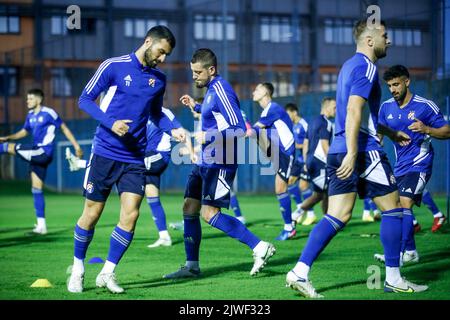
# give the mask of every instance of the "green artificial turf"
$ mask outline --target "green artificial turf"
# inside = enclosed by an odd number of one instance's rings
[[[249,299],[272,299],[276,300],[303,299],[294,291],[285,287],[285,275],[295,264],[313,226],[298,226],[296,239],[282,242],[274,241],[283,225],[275,195],[239,195],[241,208],[247,220],[249,229],[262,239],[270,241],[275,244],[277,251],[264,270],[254,278],[249,275],[253,263],[251,250],[243,244],[228,237],[220,231],[202,222],[203,234],[200,256],[203,276],[197,279],[169,280],[162,279],[163,274],[175,271],[184,261],[183,231],[170,230],[174,246],[151,249],[146,247],[157,239],[157,231],[147,204],[143,202],[133,242],[116,270],[117,278],[127,293],[120,295],[113,295],[104,290],[95,287],[95,278],[103,264],[86,264],[85,291],[81,294],[71,294],[66,290],[67,270],[73,260],[73,229],[82,209],[84,200],[80,195],[45,192],[48,233],[45,237],[26,234],[32,229],[35,219],[29,182],[0,181],[0,299],[149,299],[153,300],[216,299],[222,300]],[[414,210],[423,230],[415,236],[420,255],[420,264],[402,267],[402,274],[412,281],[430,286],[429,292],[414,294],[385,294],[382,289],[368,289],[366,281],[372,282],[374,272],[381,271],[381,285],[384,278],[384,267],[373,259],[373,254],[382,252],[379,236],[379,222],[367,223],[361,221],[362,201],[358,200],[350,223],[331,242],[313,266],[310,276],[318,292],[324,295],[326,299],[450,299],[450,235],[448,225],[436,234],[431,232],[432,215],[424,206]],[[97,225],[94,238],[87,253],[86,261],[93,257],[106,258],[109,246],[109,237],[118,220],[119,204],[117,195],[113,194],[108,201],[102,217]],[[165,194],[161,195],[168,222],[182,221],[182,194]],[[51,282],[53,288],[29,288],[34,281],[43,278]],[[445,212],[445,198],[436,196],[436,203]],[[315,209],[320,218],[319,208]]]

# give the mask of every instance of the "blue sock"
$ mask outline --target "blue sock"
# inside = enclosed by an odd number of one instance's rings
[[[433,215],[438,213],[439,212],[440,212],[429,191],[427,190],[425,190],[423,194],[422,199],[423,202],[426,206],[432,213]]]
[[[32,191],[34,202],[35,211],[36,217],[41,218],[45,218],[45,202],[43,192],[41,189],[32,188]]]
[[[370,210],[374,211],[378,209],[374,201],[370,199]]]
[[[242,216],[242,215],[239,204],[238,200],[234,192],[232,192],[230,196],[230,205],[233,211],[235,216],[238,217]]]
[[[319,255],[324,249],[330,241],[345,225],[344,223],[336,218],[326,214],[317,224],[312,230],[309,235],[308,240],[304,249],[298,261],[304,263],[310,267]]]
[[[388,267],[399,267],[401,246],[402,232],[402,220],[403,208],[398,208],[388,211],[382,212],[382,218],[380,228],[380,238],[384,249],[385,259],[385,265]]]
[[[403,252],[406,250],[411,251],[416,250],[415,242],[414,237],[414,227],[413,222],[414,218],[415,218],[411,209],[403,209],[402,229],[401,252]]]
[[[297,181],[296,183],[293,184],[288,186],[288,191],[291,197],[293,198],[297,205],[300,205],[298,204],[302,203],[302,199],[298,185]]]
[[[79,259],[85,259],[87,250],[90,243],[93,237],[95,229],[89,230],[85,230],[78,226],[78,223],[75,227],[74,234],[74,256]]]
[[[111,235],[110,242],[110,246],[108,255],[107,260],[117,265],[125,252],[130,245],[133,238],[134,234],[133,232],[128,232],[116,226]]]
[[[364,210],[367,211],[365,210],[369,211],[370,209],[370,199],[368,198],[364,198]]]
[[[153,221],[154,219],[158,231],[163,231],[167,230],[166,218],[164,210],[161,204],[160,199],[159,197],[147,197],[147,202],[150,207],[153,217]]]
[[[210,225],[224,232],[229,236],[240,241],[248,246],[253,250],[260,241],[260,239],[251,232],[238,220],[234,217],[224,214],[220,211],[215,215],[213,216],[209,222]]]
[[[9,146],[8,142],[3,142],[5,143],[0,143],[0,154],[4,153],[8,153],[8,144]]]
[[[303,200],[305,200],[311,196],[312,196],[313,193],[309,187],[308,189],[307,189],[303,191],[302,190],[302,194]]]
[[[202,235],[202,231],[201,226],[200,219],[198,215],[194,216],[186,214],[184,214],[184,240],[186,256],[186,261],[199,261],[199,252]]]
[[[291,201],[288,193],[284,191],[284,193],[277,194],[277,198],[279,202],[280,206],[280,210],[285,224],[292,224],[291,209]]]

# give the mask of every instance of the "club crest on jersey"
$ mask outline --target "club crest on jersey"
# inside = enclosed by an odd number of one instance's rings
[[[92,182],[88,182],[86,187],[86,191],[90,194],[92,194],[93,190],[94,192],[94,187]]]
[[[39,116],[37,121],[42,123],[44,120],[43,116]]]
[[[124,77],[125,83],[126,86],[129,87],[131,83],[132,79],[130,75],[126,75],[128,76]]]
[[[410,111],[408,115],[408,119],[410,120],[414,120],[415,118],[415,112],[414,111]]]
[[[156,82],[157,81],[153,78],[150,78],[148,84],[149,82],[149,86],[154,87]]]

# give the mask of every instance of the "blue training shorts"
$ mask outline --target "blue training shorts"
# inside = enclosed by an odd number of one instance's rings
[[[322,193],[327,190],[327,181],[326,164],[316,158],[312,157],[307,163],[307,168],[311,184],[312,184],[312,188],[314,192]]]
[[[186,186],[184,198],[191,198],[199,200],[202,204],[220,208],[229,208],[230,200],[230,192],[236,173],[237,169],[229,169],[213,168],[194,165],[194,167],[188,178]]]
[[[374,151],[362,152],[358,153],[354,171],[350,177],[344,180],[339,179],[336,175],[336,170],[339,168],[346,153],[329,154],[327,158],[328,196],[348,193],[357,192],[360,198],[372,198],[382,196],[397,191],[397,184],[391,167],[386,154],[382,151],[372,150]]]
[[[404,175],[396,177],[398,186],[399,193],[401,197],[405,197],[413,199],[415,204],[419,207],[421,205],[422,195],[427,183],[431,177],[431,175],[424,172],[410,172]]]
[[[147,153],[144,161],[146,169],[145,178],[145,184],[147,185],[151,184],[155,186],[160,190],[160,184],[161,176],[168,166],[170,158],[165,157],[160,153]]]
[[[42,147],[34,147],[29,144],[16,144],[15,149],[16,153],[24,160],[30,163],[30,172],[34,172],[42,181],[44,181],[47,173],[47,168],[53,159],[51,155],[47,155]]]
[[[98,202],[105,202],[109,195],[113,186],[116,185],[119,193],[128,192],[137,194],[143,196],[145,192],[145,168],[144,164],[126,163],[110,159],[94,154],[91,159],[87,167],[84,182],[84,190],[83,194],[87,199]]]

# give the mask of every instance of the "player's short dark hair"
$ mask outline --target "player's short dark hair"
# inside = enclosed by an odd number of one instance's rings
[[[285,110],[288,111],[299,112],[298,107],[295,103],[287,103],[285,106]]]
[[[159,40],[157,41],[164,39],[169,43],[172,49],[175,48],[176,42],[176,40],[172,32],[165,26],[159,25],[153,27],[149,30],[148,31],[145,37],[146,38],[150,37],[154,40]]]
[[[409,79],[410,75],[408,70],[405,66],[401,65],[394,65],[385,71],[383,75],[383,78],[386,82],[391,80],[395,78],[401,77],[403,76]]]
[[[41,98],[42,101],[44,98],[44,93],[41,89],[37,88],[32,88],[27,91],[27,94],[33,95]]]
[[[260,84],[265,87],[268,92],[270,97],[272,97],[274,92],[274,87],[272,83],[268,82],[263,82],[265,83]]]
[[[197,62],[201,63],[204,68],[208,68],[212,66],[213,66],[217,68],[217,58],[215,54],[211,49],[205,48],[200,48],[195,51],[192,57],[191,62],[193,64],[197,63]]]
[[[361,19],[356,22],[353,27],[353,37],[356,43],[359,39],[362,33],[366,30],[367,26],[367,19]],[[381,20],[379,24],[385,27],[386,27],[386,25],[385,21]]]
[[[321,107],[322,107],[326,106],[324,105],[332,101],[335,101],[335,98],[334,97],[326,96],[328,97],[324,97],[321,102]]]

